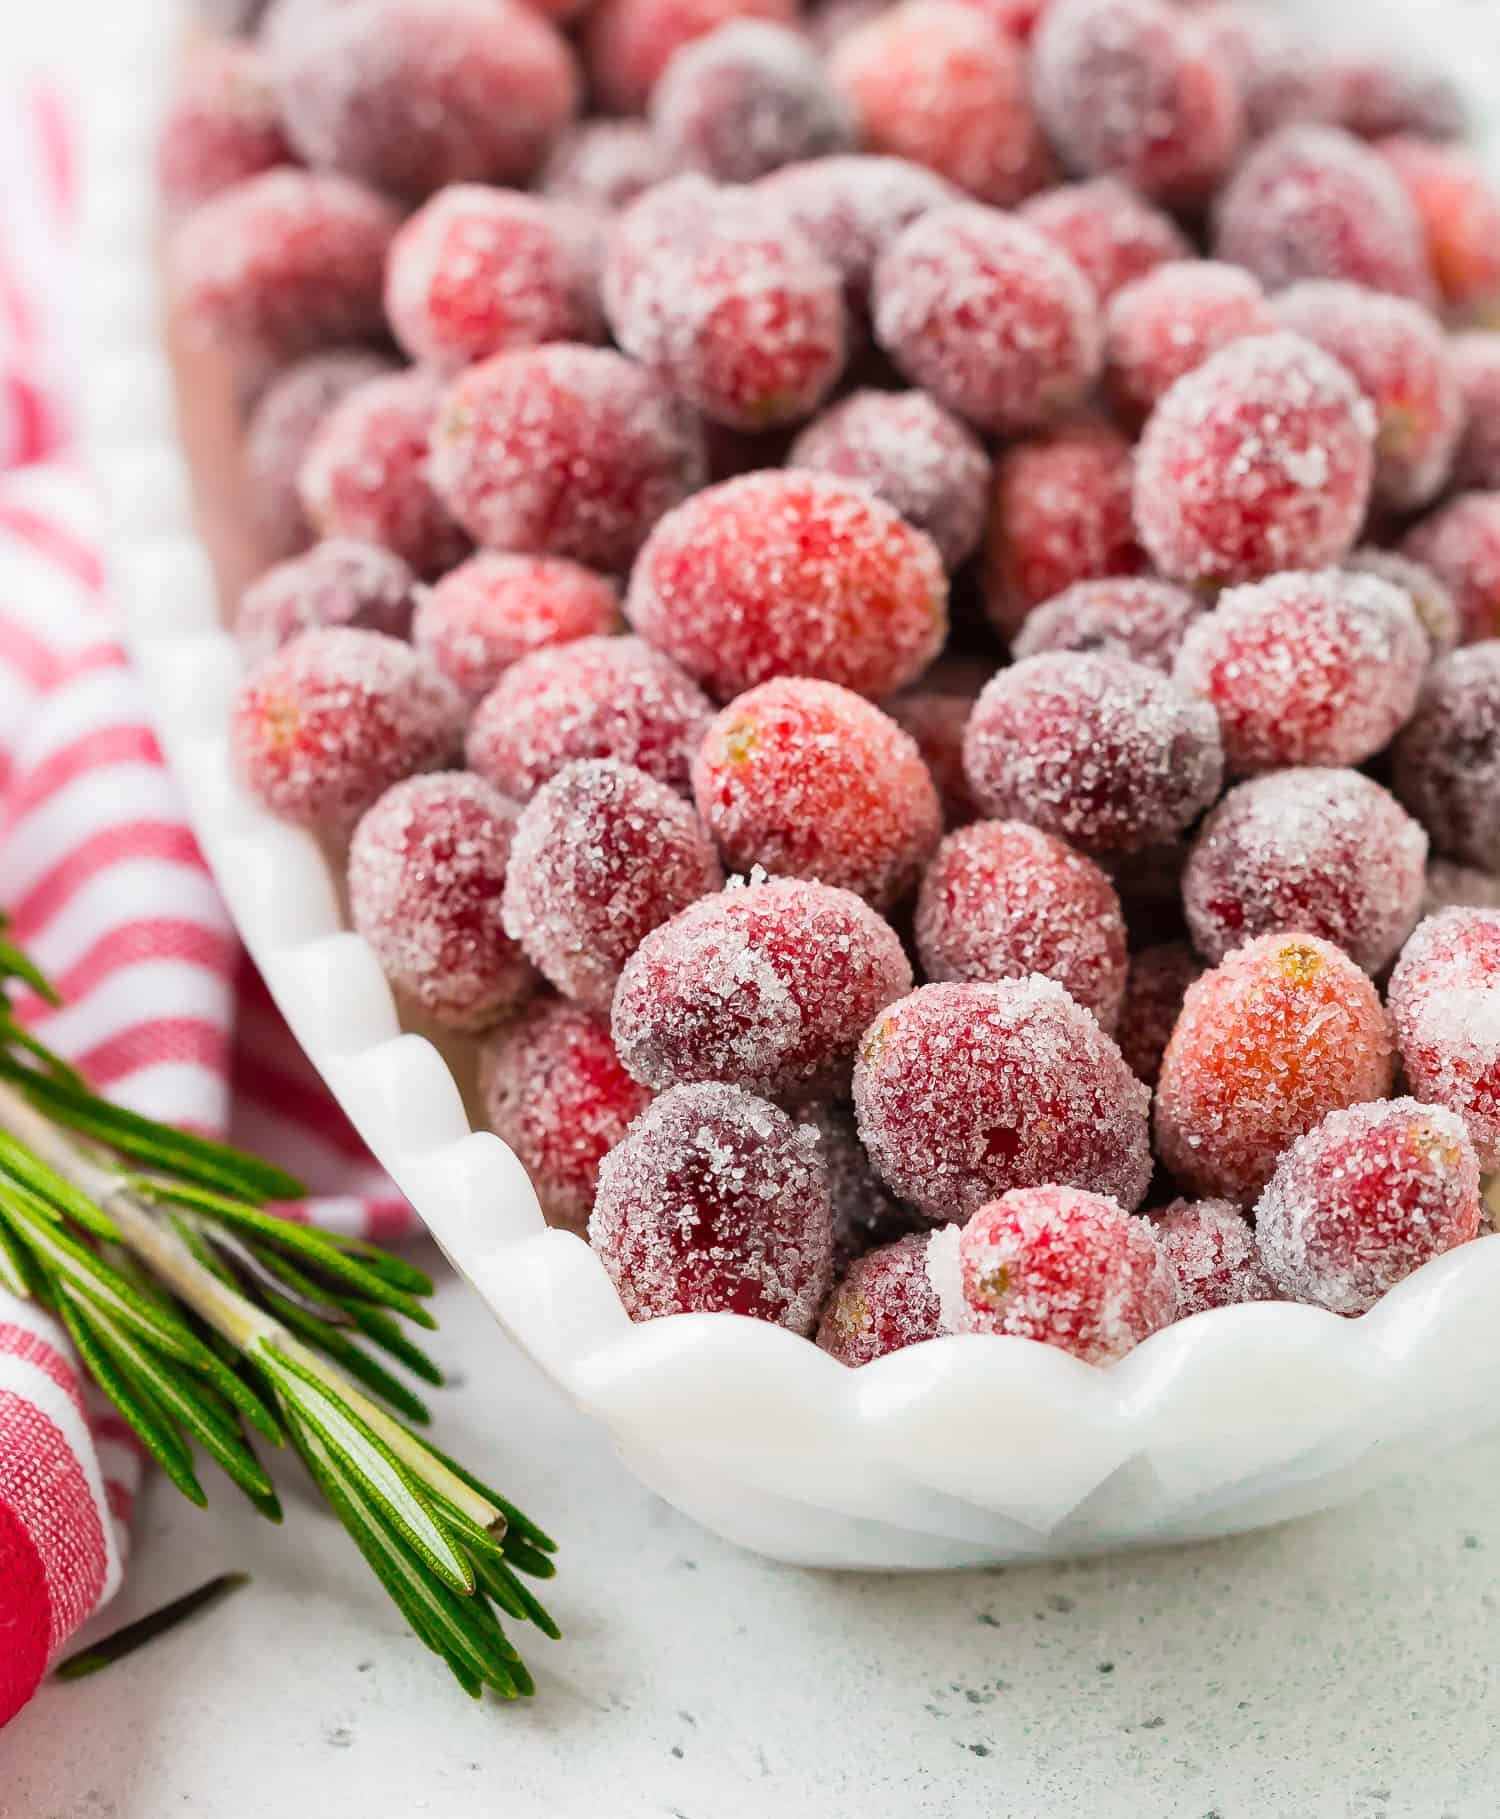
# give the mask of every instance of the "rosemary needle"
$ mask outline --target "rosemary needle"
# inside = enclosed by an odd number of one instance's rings
[[[177,1627],[196,1613],[215,1604],[250,1583],[251,1575],[241,1572],[222,1573],[157,1610],[122,1627],[94,1645],[67,1658],[54,1671],[54,1678],[67,1681],[80,1679],[97,1672],[133,1653],[142,1646]]]

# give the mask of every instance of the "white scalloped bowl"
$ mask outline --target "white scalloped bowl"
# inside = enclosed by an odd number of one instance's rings
[[[235,784],[224,734],[240,658],[219,623],[213,574],[191,531],[189,478],[175,443],[171,376],[158,346],[145,140],[151,109],[122,107],[118,120],[92,123],[107,193],[93,195],[87,223],[93,268],[86,304],[107,354],[89,385],[96,470],[109,478],[119,594],[165,747],[229,909],[290,1025],[361,1134],[507,1331],[582,1407],[606,1423],[630,1466],[669,1501],[732,1540],[788,1562],[847,1567],[926,1568],[1038,1558],[1231,1534],[1335,1505],[1398,1470],[1476,1435],[1500,1418],[1491,1384],[1500,1376],[1500,1242],[1484,1239],[1430,1263],[1357,1322],[1294,1304],[1259,1304],[1219,1310],[1173,1325],[1106,1370],[1028,1340],[964,1336],[931,1341],[852,1372],[783,1329],[731,1315],[689,1315],[634,1326],[585,1241],[546,1227],[521,1164],[495,1136],[470,1130],[457,1082],[436,1047],[403,1028],[370,948],[342,926],[335,882],[314,840],[268,815]]]

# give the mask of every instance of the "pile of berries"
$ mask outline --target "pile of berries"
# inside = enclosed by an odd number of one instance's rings
[[[1500,198],[1462,145],[1457,95],[1401,62],[1328,51],[1232,0],[899,0],[498,0],[274,0],[189,63],[160,150],[177,314],[218,352],[245,397],[245,509],[265,556],[237,619],[247,668],[231,734],[243,785],[346,861],[349,911],[411,1018],[479,1038],[480,1098],[555,1222],[587,1236],[633,1318],[718,1310],[784,1324],[852,1366],[949,1331],[1025,1336],[1106,1364],[1172,1321],[1235,1302],[1289,1298],[1350,1316],[1482,1227],[1481,1176],[1500,1164]]]

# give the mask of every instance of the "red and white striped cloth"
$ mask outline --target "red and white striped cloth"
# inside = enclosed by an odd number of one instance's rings
[[[35,1029],[103,1091],[144,1114],[233,1139],[274,1159],[329,1196],[314,1205],[317,1219],[387,1241],[414,1228],[415,1216],[374,1164],[286,1032],[259,980],[244,961],[164,765],[112,619],[93,485],[76,458],[63,375],[72,371],[67,317],[68,245],[75,190],[69,134],[56,100],[40,92],[0,109],[0,899],[18,939],[57,983],[66,1003],[57,1011],[33,1000],[19,1007]],[[34,1307],[0,1291],[0,1725],[24,1702],[66,1638],[117,1588],[140,1463],[122,1423],[91,1400],[60,1328]]]

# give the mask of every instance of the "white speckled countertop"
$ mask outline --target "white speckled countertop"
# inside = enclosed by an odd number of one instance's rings
[[[127,1588],[98,1626],[108,1630],[230,1566],[254,1573],[250,1589],[112,1671],[71,1686],[49,1686],[0,1737],[0,1819],[370,1819],[575,1819],[1086,1819],[1492,1819],[1500,1805],[1500,1436],[1337,1514],[1213,1546],[1075,1564],[914,1578],[818,1575],[765,1564],[710,1537],[646,1492],[615,1462],[600,1431],[576,1414],[501,1337],[471,1293],[449,1278],[440,1290],[438,1354],[467,1380],[438,1398],[443,1438],[559,1534],[563,1570],[550,1598],[566,1640],[529,1648],[540,1696],[528,1706],[471,1705],[406,1631],[339,1531],[286,1471],[287,1526],[272,1531],[220,1486],[209,1515],[194,1512],[157,1479],[145,1496]],[[66,56],[88,107],[159,70],[168,0],[7,0],[7,55]],[[1404,0],[1411,17],[1433,23],[1429,0]],[[1466,0],[1454,12],[1471,20],[1496,0]]]
[[[566,1639],[528,1647],[539,1696],[528,1706],[471,1705],[405,1630],[336,1527],[284,1471],[289,1520],[277,1533],[219,1489],[211,1515],[194,1512],[158,1480],[148,1494],[126,1591],[101,1623],[109,1628],[230,1566],[254,1572],[251,1588],[120,1666],[85,1682],[47,1688],[0,1737],[0,1817],[12,1819],[285,1819],[315,1811],[319,1819],[764,1819],[1211,1819],[1494,1819],[1500,1782],[1500,1438],[1339,1513],[1230,1542],[1072,1565],[914,1577],[815,1574],[766,1564],[713,1539],[640,1488],[613,1459],[597,1428],[573,1412],[494,1330],[473,1294],[449,1280],[440,1292],[438,1355],[469,1378],[439,1400],[445,1439],[559,1534],[562,1570],[550,1597]]]

